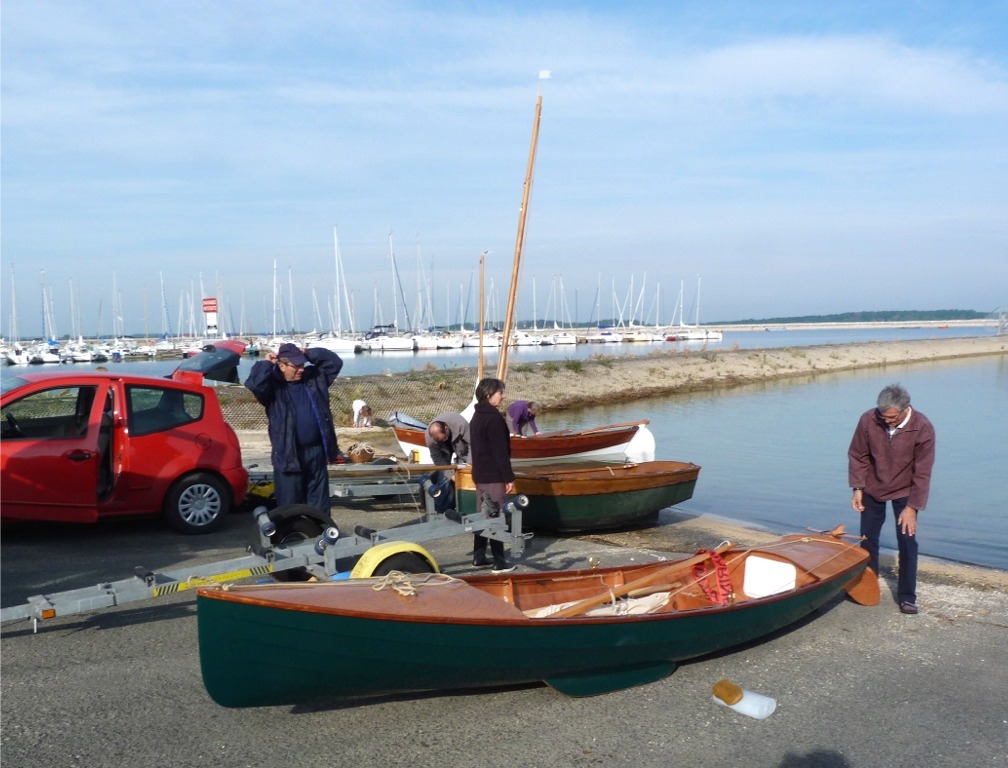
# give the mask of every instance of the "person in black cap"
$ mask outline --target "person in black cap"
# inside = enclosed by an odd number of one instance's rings
[[[306,503],[318,508],[328,515],[331,509],[327,464],[345,461],[338,445],[329,400],[329,388],[340,372],[343,362],[337,354],[320,346],[303,350],[292,343],[283,343],[276,353],[271,352],[253,365],[245,385],[266,409],[277,506]]]

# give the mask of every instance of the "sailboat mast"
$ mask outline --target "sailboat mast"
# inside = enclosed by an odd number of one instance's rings
[[[275,258],[273,261],[273,277],[272,300],[273,304],[272,311],[272,338],[275,339],[277,332],[276,324],[277,302],[277,290],[276,277],[277,263]]]
[[[540,91],[537,95],[534,121],[521,207],[511,279],[502,340],[497,370],[497,378],[504,381],[506,374],[510,339],[514,323],[514,313],[525,227],[532,182],[542,106],[542,96]],[[545,79],[550,74],[540,72],[540,79]]]
[[[334,329],[337,336],[342,337],[342,317],[340,293],[340,259],[337,228],[335,225],[333,229],[334,239],[334,254],[335,278],[335,289],[334,293],[336,313]]]
[[[480,255],[480,289],[479,293],[480,299],[478,336],[478,362],[477,381],[482,380],[484,367],[484,277],[486,250]],[[502,345],[506,348],[506,342]],[[503,348],[501,353],[503,355]]]
[[[697,275],[697,328],[700,328],[700,275]]]

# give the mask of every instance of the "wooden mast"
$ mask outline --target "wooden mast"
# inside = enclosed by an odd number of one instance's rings
[[[508,301],[497,371],[497,378],[503,381],[506,377],[508,354],[514,322],[515,304],[526,218],[531,189],[541,112],[542,98],[541,91],[537,96],[536,107],[531,142],[519,221]],[[544,79],[544,73],[540,73],[540,79]]]

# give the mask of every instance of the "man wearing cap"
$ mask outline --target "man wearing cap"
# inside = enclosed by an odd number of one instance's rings
[[[271,352],[253,365],[245,385],[266,409],[277,506],[307,503],[329,514],[331,509],[327,464],[340,461],[343,457],[339,449],[329,402],[329,388],[340,372],[343,362],[337,354],[320,346],[303,350],[292,343],[283,343],[275,353]]]

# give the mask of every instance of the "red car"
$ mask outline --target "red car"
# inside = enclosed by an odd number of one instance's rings
[[[225,421],[214,389],[203,382],[206,369],[196,358],[186,361],[168,378],[101,372],[27,373],[5,382],[0,402],[0,520],[89,522],[116,516],[163,515],[168,523],[183,533],[206,533],[220,528],[232,506],[244,501],[248,478],[235,432]],[[209,363],[216,364],[233,353],[220,350],[205,353]]]

